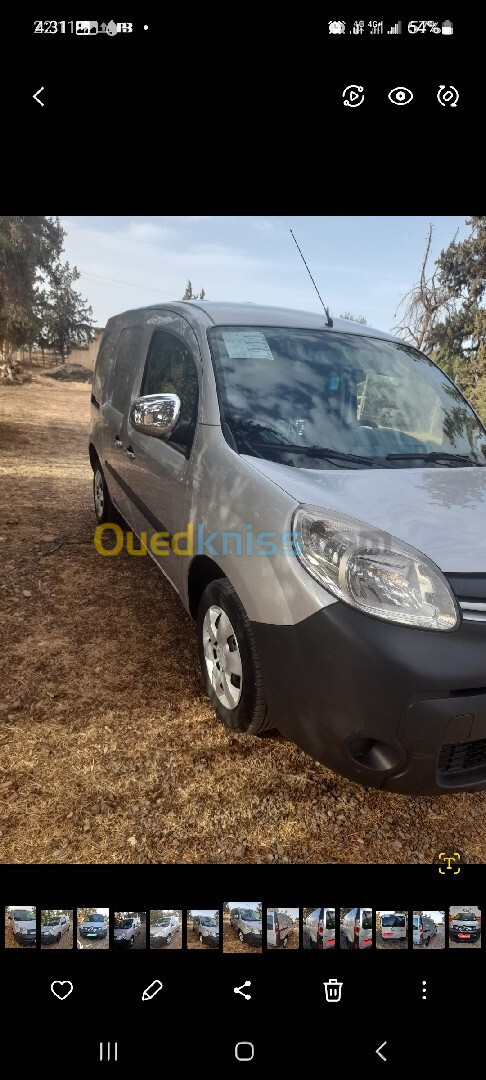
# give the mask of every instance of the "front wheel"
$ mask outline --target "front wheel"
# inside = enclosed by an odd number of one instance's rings
[[[212,582],[206,587],[199,605],[197,632],[199,658],[208,696],[219,718],[233,733],[257,734],[270,726],[266,718],[267,706],[260,663],[249,619],[234,588],[226,578],[220,578]]]
[[[108,490],[102,469],[99,461],[97,461],[94,469],[93,482],[93,491],[95,515],[98,524],[113,523],[115,512]]]
[[[243,932],[240,930],[238,933],[238,935],[240,942],[241,943],[243,944],[245,940]]]
[[[170,933],[167,937],[166,941],[167,945],[170,945],[171,940],[171,936]]]

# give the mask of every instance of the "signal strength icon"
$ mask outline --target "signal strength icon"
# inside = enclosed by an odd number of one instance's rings
[[[387,31],[387,34],[401,34],[402,32],[402,21],[398,22]]]

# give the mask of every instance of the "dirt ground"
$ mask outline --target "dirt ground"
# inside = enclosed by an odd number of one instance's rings
[[[241,953],[252,954],[261,952],[261,947],[245,942],[240,942],[238,935],[231,923],[229,913],[223,912],[223,953]]]
[[[92,475],[87,456],[90,386],[78,383],[57,383],[36,375],[30,384],[0,387],[1,502],[4,507],[0,546],[4,551],[0,590],[1,626],[4,636],[0,675],[0,797],[3,807],[0,829],[0,861],[8,863],[401,863],[430,862],[444,846],[462,850],[470,863],[486,859],[486,792],[435,798],[402,796],[367,790],[336,776],[279,736],[236,738],[218,723],[205,695],[198,666],[194,625],[170,586],[149,557],[100,557],[93,547]]]
[[[55,942],[49,945],[40,943],[41,950],[52,951],[56,950],[73,949],[73,928],[72,923],[68,930],[64,933],[59,942]]]

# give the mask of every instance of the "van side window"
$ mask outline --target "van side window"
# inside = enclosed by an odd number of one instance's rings
[[[110,390],[110,399],[112,407],[122,413],[126,411],[128,405],[133,378],[139,357],[143,331],[143,327],[137,326],[123,329],[119,339],[112,371]]]
[[[149,348],[142,382],[141,395],[173,393],[179,396],[181,403],[180,420],[169,441],[188,447],[192,444],[197,417],[198,399],[198,375],[192,354],[179,338],[164,330],[157,330],[152,337]]]

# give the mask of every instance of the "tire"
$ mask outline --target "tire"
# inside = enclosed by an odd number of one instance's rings
[[[202,933],[199,933],[198,938],[199,936],[199,941],[201,945],[205,943],[203,941],[203,937]]]
[[[129,944],[129,948],[133,948],[134,944],[134,936],[131,937]]]
[[[242,944],[245,942],[245,938],[243,933],[240,929],[240,931],[238,931],[238,937],[240,941]]]
[[[97,461],[94,468],[93,479],[93,492],[95,515],[98,524],[112,523],[115,519],[116,512],[109,494],[104,475],[99,461]]]
[[[226,578],[220,578],[210,583],[204,591],[199,605],[197,629],[199,659],[208,697],[220,720],[232,733],[245,734],[257,734],[269,728],[270,724],[267,718],[267,706],[261,668],[250,622],[235,590]],[[232,670],[227,677],[221,664],[229,664],[230,657]]]
[[[59,943],[61,939],[61,934],[58,934],[57,938],[56,939],[56,943]]]
[[[283,949],[288,947],[288,936],[287,936],[283,939],[282,944]]]
[[[171,936],[170,933],[167,937],[166,942],[167,945],[170,945],[171,940]]]
[[[425,947],[428,947],[430,943],[430,937],[426,939],[424,943]]]

